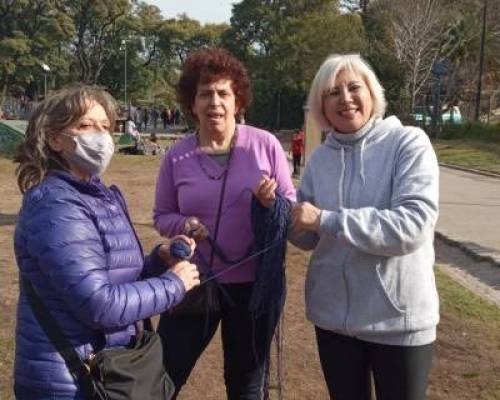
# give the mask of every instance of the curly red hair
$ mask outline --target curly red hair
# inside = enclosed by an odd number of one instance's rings
[[[213,47],[215,48],[203,48],[196,50],[189,54],[183,66],[177,89],[177,97],[183,111],[187,115],[194,117],[192,110],[194,103],[198,85],[200,83],[211,83],[221,79],[229,79],[232,83],[232,88],[235,94],[237,110],[237,118],[241,116],[251,103],[252,99],[251,87],[249,77],[246,69],[241,62],[225,49]]]

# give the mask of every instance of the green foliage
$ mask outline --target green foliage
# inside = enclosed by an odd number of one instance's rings
[[[405,68],[398,60],[395,54],[393,46],[393,40],[390,29],[391,23],[390,14],[387,8],[381,7],[370,7],[367,12],[363,17],[363,22],[366,34],[367,40],[366,56],[380,80],[382,85],[385,89],[385,95],[388,102],[388,114],[394,113],[400,115],[406,113],[408,109],[409,95],[405,87]]]
[[[500,123],[492,124],[487,124],[479,122],[468,122],[463,124],[450,124],[444,125],[442,134],[439,137],[446,140],[461,139],[472,139],[476,140],[500,142]]]
[[[477,137],[472,136],[462,139],[445,139],[434,140],[433,143],[436,153],[440,162],[474,169],[490,171],[500,173],[500,142],[487,139],[483,140]]]
[[[36,0],[32,1],[20,0],[21,1],[0,2],[0,56],[0,103],[1,105],[10,87],[27,86],[41,75],[40,63],[46,63],[54,54],[57,47],[53,44],[66,39],[73,33],[72,27],[62,8],[62,1],[54,0]]]
[[[105,86],[120,100],[125,98],[125,80],[129,99],[137,99],[150,104],[172,104],[175,100],[174,90],[182,64],[190,51],[203,46],[224,46],[244,62],[252,77],[255,101],[246,118],[253,123],[275,129],[294,128],[302,124],[303,110],[310,84],[319,66],[330,53],[360,52],[373,66],[385,89],[389,105],[388,112],[404,117],[410,113],[413,104],[425,105],[432,92],[432,76],[427,76],[430,57],[422,61],[423,72],[412,72],[412,64],[398,53],[396,44],[395,18],[403,16],[411,22],[415,6],[430,1],[439,9],[439,17],[445,32],[437,43],[439,56],[446,58],[450,66],[450,73],[442,82],[443,104],[458,104],[473,97],[476,83],[475,76],[479,43],[482,0],[416,0],[408,14],[408,3],[403,0],[371,0],[366,11],[362,12],[359,0],[243,0],[234,4],[231,24],[203,24],[184,15],[171,19],[164,19],[158,7],[139,0],[17,0],[0,2],[0,104],[8,93],[32,92],[38,94],[43,92],[44,76],[40,66],[43,62],[52,68],[47,77],[49,90],[76,81],[81,81]],[[486,92],[496,91],[500,77],[500,2],[489,2],[485,71],[483,87]],[[125,57],[128,72],[125,79]],[[426,35],[435,33],[432,29]]]
[[[446,275],[438,269],[436,272],[438,291],[440,296],[442,312],[454,314],[459,316],[461,320],[467,320],[472,323],[476,322],[487,323],[491,329],[500,329],[500,310],[494,305],[486,302],[463,287],[454,282],[451,278]]]
[[[125,46],[127,50],[127,91],[130,99],[140,99],[152,104],[156,102],[172,104],[174,100],[173,91],[181,62],[189,51],[200,46],[218,44],[221,33],[229,27],[224,24],[201,24],[184,16],[178,20],[165,21],[157,7],[141,2],[126,0],[20,0],[0,2],[0,93],[3,97],[13,91],[22,93],[26,90],[37,93],[43,92],[44,76],[41,67],[42,63],[49,65],[51,70],[47,76],[49,87],[59,87],[75,81],[80,81],[105,86],[119,99],[124,99],[125,73]]]
[[[254,104],[248,115],[248,119],[256,124],[276,129],[297,127],[303,123],[303,110],[309,86],[319,65],[330,53],[359,52],[364,48],[364,34],[361,18],[355,14],[340,14],[337,1],[320,0],[316,1],[284,1],[244,0],[234,6],[231,27],[223,36],[223,44],[245,62],[250,72],[253,83],[254,95]]]
[[[214,46],[219,45],[221,36],[228,27],[226,24],[208,24],[203,26],[197,21],[189,18],[185,15],[181,15],[180,19],[171,19],[164,22],[159,32],[159,44],[161,49],[169,58],[173,59],[177,58],[178,63],[183,63],[188,53],[194,49],[204,46]]]

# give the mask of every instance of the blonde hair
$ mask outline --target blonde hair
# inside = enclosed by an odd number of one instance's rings
[[[353,72],[362,76],[371,94],[373,105],[372,116],[376,116],[383,117],[387,106],[383,88],[374,72],[368,63],[358,54],[335,55],[337,54],[328,57],[320,67],[316,74],[311,86],[308,98],[308,106],[312,116],[323,131],[329,131],[332,127],[326,118],[323,111],[323,103],[325,94],[334,87],[337,75],[342,71],[346,71]]]
[[[70,126],[76,123],[88,110],[91,104],[95,102],[103,107],[110,122],[110,132],[114,131],[116,116],[116,103],[112,96],[101,88],[84,85],[74,85],[62,89],[47,98],[39,104],[30,117],[24,140],[18,147],[14,161],[19,163],[16,172],[18,186],[22,193],[41,182],[49,170],[57,168],[67,168],[67,164],[63,158],[49,147],[49,136],[60,133]]]

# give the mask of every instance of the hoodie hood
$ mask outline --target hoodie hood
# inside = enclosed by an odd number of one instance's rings
[[[339,149],[343,146],[354,145],[363,142],[369,142],[374,140],[378,137],[385,134],[389,134],[391,131],[402,128],[402,124],[398,118],[394,116],[391,116],[383,119],[379,117],[371,119],[366,125],[356,132],[352,133],[340,133],[332,129],[328,134],[326,139],[324,145],[335,149]]]
[[[369,121],[359,130],[353,133],[340,133],[334,130],[330,131],[325,141],[325,146],[335,149],[340,151],[341,172],[338,186],[339,204],[343,207],[343,193],[345,174],[345,146],[353,147],[359,161],[359,177],[363,186],[365,183],[365,178],[364,153],[366,145],[370,142],[383,135],[388,134],[397,129],[401,129],[402,125],[397,117],[392,116],[385,119],[379,118],[374,118]]]

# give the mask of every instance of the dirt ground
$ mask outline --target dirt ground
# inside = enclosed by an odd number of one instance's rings
[[[497,325],[490,325],[480,317],[466,316],[455,311],[444,302],[441,322],[439,326],[437,355],[430,379],[428,398],[434,400],[450,399],[457,400],[483,399],[487,400],[500,399],[500,333]],[[284,330],[284,378],[283,399],[328,399],[319,364],[313,332],[313,327],[304,317],[303,284],[306,266],[309,255],[291,246],[288,253],[288,295],[285,313]],[[14,332],[18,285],[18,279],[13,250],[12,239],[21,198],[15,182],[13,163],[0,157],[0,304],[0,400],[12,399],[12,367],[14,352]],[[125,193],[133,221],[146,249],[150,249],[159,239],[151,224],[151,217],[155,178],[160,158],[141,156],[116,156],[104,178],[107,183],[116,183]],[[198,363],[180,399],[225,399],[222,376],[222,359],[220,342],[217,336]],[[275,379],[272,380],[271,399],[278,399]],[[275,363],[272,369],[272,376],[276,374]]]

